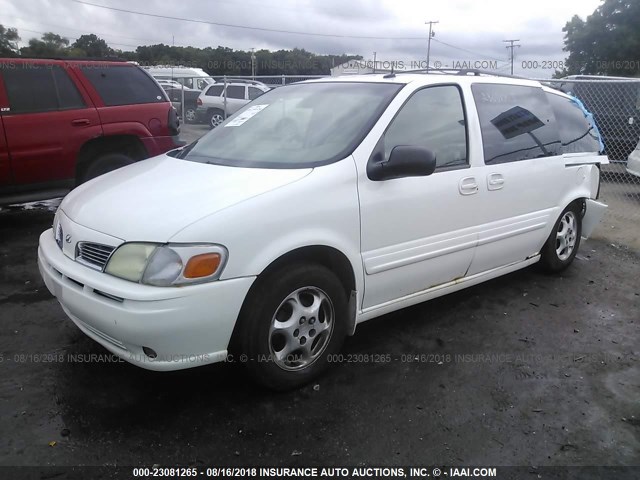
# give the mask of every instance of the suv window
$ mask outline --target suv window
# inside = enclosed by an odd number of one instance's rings
[[[219,96],[222,94],[224,87],[223,85],[213,85],[207,90],[206,95],[207,96]]]
[[[249,86],[248,89],[248,95],[250,100],[252,100],[259,97],[260,96],[265,92],[258,88]]]
[[[62,67],[55,65],[43,65],[35,64],[20,66],[14,69],[6,69],[2,72],[11,110],[7,113],[31,113],[52,111],[81,108],[85,107],[82,97],[74,84]]]
[[[542,88],[517,85],[495,84],[473,84],[472,89],[480,121],[483,143],[485,164],[503,163],[557,155],[561,154],[561,145],[556,120]]]
[[[227,94],[228,98],[239,99],[245,99],[245,86],[232,85],[228,85],[230,86],[227,86]]]
[[[395,146],[402,145],[422,146],[429,149],[436,155],[436,167],[455,166],[462,166],[467,164],[467,142],[465,114],[460,90],[454,86],[436,86],[422,89],[413,94],[400,110],[386,131],[383,139],[384,143],[385,159],[389,159],[390,153]]]
[[[563,153],[595,152],[599,152],[600,148],[600,144],[595,130],[585,116],[585,115],[578,105],[570,99],[562,96],[551,93],[546,93],[547,98],[551,104],[559,129]]]
[[[111,106],[165,102],[166,98],[164,91],[140,68],[133,66],[125,65],[121,66],[117,65],[83,65],[81,69],[86,78],[91,82],[106,106]]]

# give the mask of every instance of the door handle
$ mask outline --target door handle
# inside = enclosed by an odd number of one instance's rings
[[[478,192],[478,185],[476,181],[475,177],[465,177],[460,180],[459,185],[459,192],[463,195],[470,195],[474,194]]]
[[[90,120],[85,118],[81,118],[83,119],[75,119],[71,121],[71,125],[74,126],[86,126],[91,124]]]
[[[501,174],[497,173],[490,173],[487,178],[487,186],[488,190],[498,190],[503,188],[504,184],[504,178]]]

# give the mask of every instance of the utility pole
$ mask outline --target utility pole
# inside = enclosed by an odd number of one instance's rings
[[[376,71],[376,58],[377,52],[374,51],[373,54],[373,59],[374,57],[373,64],[373,72],[375,75]]]
[[[432,30],[433,25],[439,23],[439,21],[428,21],[424,23],[429,25],[428,47],[427,54],[427,72],[429,71],[430,65],[430,52],[431,38],[436,35],[435,34]]]
[[[255,80],[256,70],[256,63],[255,48],[251,48],[251,64],[252,76],[253,80]]]
[[[514,71],[514,48],[517,47],[519,48],[521,45],[514,43],[520,41],[519,39],[510,39],[508,40],[503,40],[504,43],[508,43],[511,44],[505,47],[510,50],[510,59],[511,71],[511,75],[513,75]]]

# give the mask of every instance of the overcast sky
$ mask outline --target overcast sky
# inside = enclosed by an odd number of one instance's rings
[[[562,26],[575,14],[585,18],[600,4],[600,0],[538,0],[530,2],[515,2],[511,0],[348,0],[148,0],[142,1],[120,0],[86,0],[91,3],[148,13],[221,23],[295,32],[319,33],[338,37],[304,35],[235,28],[150,17],[104,9],[76,3],[72,0],[0,0],[0,24],[18,28],[24,45],[32,37],[40,37],[41,32],[52,31],[73,40],[83,33],[94,33],[103,38],[114,48],[132,51],[137,45],[159,43],[196,46],[223,46],[246,50],[251,48],[286,49],[297,47],[321,54],[359,54],[370,60],[376,50],[378,61],[420,62],[426,59],[428,20],[438,20],[431,48],[431,63],[440,62],[441,66],[455,66],[454,62],[472,62],[497,59],[499,70],[508,71],[508,53],[503,39],[520,39],[521,48],[516,49],[515,73],[532,74],[523,67],[522,61],[537,61],[539,67],[534,73],[545,78],[553,74],[553,68],[541,69],[542,62],[550,62],[547,67],[564,59]],[[348,38],[355,37],[387,37],[378,39]]]

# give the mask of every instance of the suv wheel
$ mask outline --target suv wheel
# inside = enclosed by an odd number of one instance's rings
[[[210,128],[215,128],[218,126],[225,120],[224,115],[224,111],[218,109],[214,109],[210,114],[209,121]]]
[[[559,272],[565,269],[571,264],[577,253],[580,244],[581,236],[581,230],[582,210],[580,202],[574,202],[563,211],[555,225],[549,237],[541,251],[541,265],[546,271],[554,273]]]
[[[91,162],[82,179],[82,183],[109,172],[134,163],[133,159],[126,155],[117,153],[110,153],[101,156]]]
[[[325,267],[313,264],[298,264],[277,271],[260,280],[251,293],[240,314],[236,340],[241,353],[241,359],[257,382],[276,390],[285,390],[298,387],[311,381],[329,366],[329,356],[338,352],[345,338],[348,312],[346,294],[343,286],[334,273]]]
[[[195,123],[197,118],[196,115],[196,111],[195,107],[191,106],[189,106],[185,108],[184,116],[185,118],[185,123],[187,123],[191,124]]]

